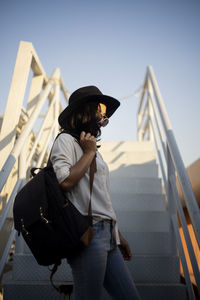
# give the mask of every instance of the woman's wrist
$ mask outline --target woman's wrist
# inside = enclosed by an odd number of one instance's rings
[[[94,157],[96,153],[96,150],[87,150],[83,151],[84,154],[85,155],[89,156]]]

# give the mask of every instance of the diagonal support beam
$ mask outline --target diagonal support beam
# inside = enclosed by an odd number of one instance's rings
[[[14,144],[16,133],[17,125],[19,121],[20,114],[25,92],[32,60],[32,44],[25,42],[21,42],[19,46],[16,62],[12,78],[10,91],[9,92],[7,103],[2,125],[0,136],[0,149],[1,153],[0,160],[0,170],[3,165]]]

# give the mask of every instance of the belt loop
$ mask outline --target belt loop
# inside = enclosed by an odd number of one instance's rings
[[[111,231],[112,233],[113,225],[113,220],[111,220],[110,225]]]
[[[106,228],[105,227],[104,220],[102,220],[102,229]]]

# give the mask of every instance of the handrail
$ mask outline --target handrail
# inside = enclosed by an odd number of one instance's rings
[[[38,97],[38,102],[36,107],[25,126],[22,132],[13,148],[4,165],[2,168],[0,175],[0,193],[9,175],[12,168],[22,149],[24,144],[34,125],[36,120],[38,117],[44,103],[47,97],[51,90],[53,83],[54,82],[50,79],[43,92],[39,98]],[[53,74],[54,76],[58,76],[58,74],[59,70],[55,70]]]
[[[151,81],[154,92],[155,97],[160,115],[165,131],[167,137],[167,141],[170,151],[177,173],[182,189],[185,200],[189,213],[196,235],[197,240],[200,248],[200,211],[193,193],[192,189],[187,173],[176,142],[172,129],[160,92],[153,71],[152,67],[148,68],[149,77]]]
[[[189,299],[195,299],[192,289],[191,281],[189,277],[188,269],[179,233],[178,226],[177,213],[179,215],[188,251],[198,290],[200,296],[200,275],[194,251],[188,231],[176,185],[176,179],[175,174],[177,174],[191,220],[199,247],[200,247],[200,211],[193,193],[191,185],[180,154],[173,132],[165,107],[152,67],[148,66],[145,77],[144,84],[138,111],[138,138],[140,141],[146,139],[152,139],[155,144],[161,169],[161,172],[168,201],[169,212],[171,219],[173,231],[176,239],[180,257],[182,263],[189,295]],[[149,116],[147,118],[143,117],[147,115]],[[161,149],[160,151],[159,145],[161,145]]]
[[[8,218],[12,223],[11,210],[16,194],[26,182],[29,178],[27,171],[33,166],[41,166],[46,162],[46,158],[49,152],[49,146],[59,131],[59,126],[57,120],[62,107],[60,99],[60,89],[62,92],[67,104],[68,102],[69,93],[65,87],[59,68],[55,69],[51,77],[48,78],[31,43],[21,42],[19,48],[8,98],[6,109],[2,123],[2,129],[0,135],[0,144],[4,157],[0,159],[5,161],[0,172],[0,192],[7,194],[6,204],[1,212],[0,221],[0,231],[4,233],[5,228],[4,224]],[[15,230],[11,229],[10,236],[6,233],[4,249],[0,264],[0,275],[3,270],[9,251],[16,234]],[[26,88],[28,75],[31,67],[33,74],[28,100],[25,109],[23,103],[24,92]],[[16,101],[16,115],[13,119],[9,117],[11,108],[13,109],[13,96],[20,98]],[[26,114],[27,118],[20,123],[22,110]],[[42,113],[43,122],[39,124],[38,121]],[[45,107],[46,113],[42,112]],[[37,158],[35,155],[37,147]],[[34,130],[36,125],[37,131]],[[7,155],[7,160],[4,156]]]
[[[12,207],[13,202],[14,198],[15,197],[17,192],[20,190],[22,183],[23,180],[21,179],[19,179],[16,184],[7,203],[7,204],[0,218],[0,232],[2,228],[7,217],[11,207]]]
[[[49,109],[47,113],[44,118],[43,122],[37,135],[32,148],[29,154],[27,159],[26,163],[27,167],[31,161],[32,158],[38,144],[39,140],[40,140],[46,124],[47,120],[49,116],[49,114],[55,103],[55,98],[53,98],[49,107]]]

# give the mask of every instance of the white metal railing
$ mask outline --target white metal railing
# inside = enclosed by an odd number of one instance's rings
[[[59,130],[57,119],[59,114],[62,109],[60,98],[60,90],[63,92],[64,98],[68,104],[68,92],[65,88],[59,69],[55,70],[50,78],[48,78],[31,43],[25,42],[20,42],[18,53],[14,70],[5,112],[3,117],[0,135],[0,147],[1,151],[0,160],[0,191],[1,195],[0,202],[1,207],[0,224],[0,235],[3,241],[3,250],[1,254],[0,273],[1,274],[8,256],[11,246],[16,234],[15,230],[12,227],[9,233],[5,237],[4,230],[6,220],[12,220],[12,207],[14,199],[17,193],[28,179],[28,171],[32,165],[42,166],[46,162],[46,158],[49,151],[48,148],[51,141],[57,134]],[[33,71],[26,108],[22,105],[25,101],[25,93],[28,86],[28,79],[31,69]],[[2,207],[2,195],[6,195],[6,204]],[[43,121],[39,124],[38,119],[43,115]],[[25,114],[26,118],[22,118]],[[35,126],[38,127],[35,131]]]
[[[178,177],[188,211],[198,244],[200,248],[200,211],[192,190],[190,182],[180,154],[173,132],[162,98],[152,67],[148,66],[145,78],[139,106],[138,113],[138,140],[141,141],[146,139],[154,141],[155,147],[157,151],[160,168],[168,202],[168,208],[171,219],[172,228],[177,244],[179,254],[182,264],[188,291],[189,299],[195,299],[194,293],[191,281],[179,231],[178,220],[177,216],[179,216],[185,239],[192,267],[199,294],[200,296],[200,274],[197,262],[187,226],[187,223],[183,211],[182,205],[179,196],[176,183],[176,178]]]

